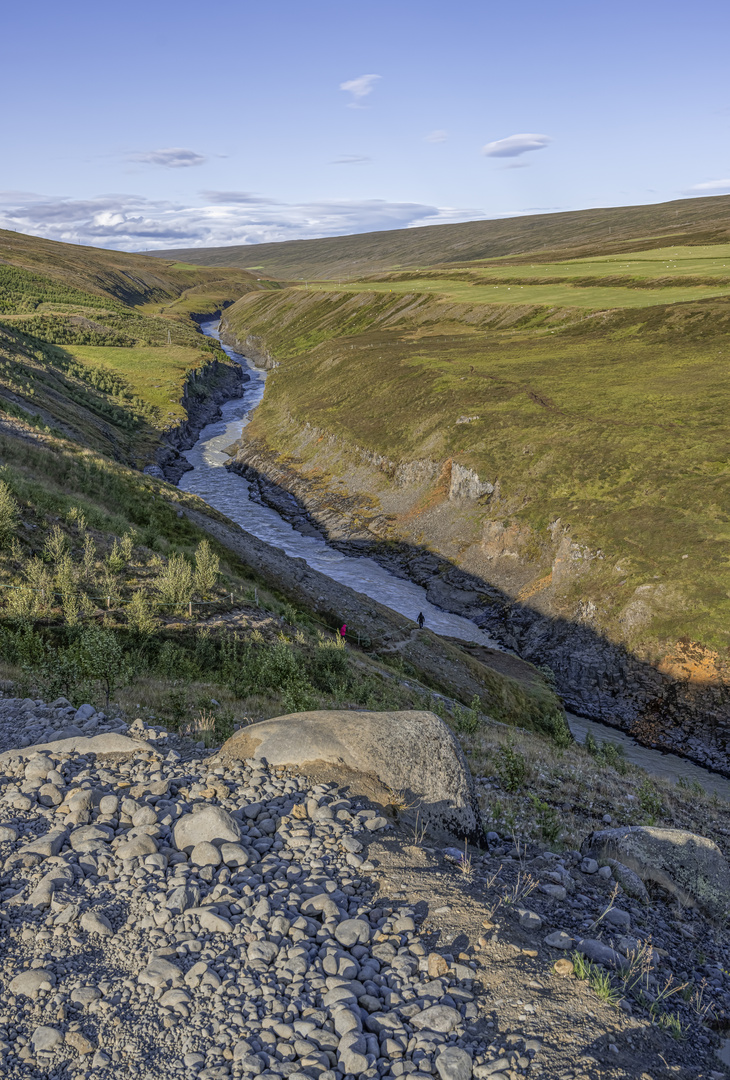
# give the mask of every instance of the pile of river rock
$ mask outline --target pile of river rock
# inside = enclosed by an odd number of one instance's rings
[[[51,704],[5,700],[0,705],[0,745],[13,747],[0,757],[0,1075],[7,1078],[68,1077],[200,1078],[245,1077],[339,1080],[349,1076],[466,1080],[472,1075],[502,1078],[496,1052],[469,1027],[476,1016],[470,965],[426,952],[410,907],[373,906],[363,841],[389,828],[386,819],[356,800],[338,798],[334,785],[309,786],[305,778],[249,761],[222,764],[197,750],[172,749],[163,732],[133,726],[128,734],[87,706],[75,713],[64,699]],[[525,1070],[537,1047],[526,1047],[504,1066]],[[18,716],[25,711],[27,724],[20,738]]]

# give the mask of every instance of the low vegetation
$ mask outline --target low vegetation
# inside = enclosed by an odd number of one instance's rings
[[[551,529],[565,530],[589,557],[578,580],[567,581],[555,597],[555,610],[571,618],[586,607],[600,632],[653,660],[685,636],[723,655],[730,646],[730,577],[725,552],[729,524],[722,497],[728,464],[723,430],[730,387],[724,362],[730,311],[729,299],[689,301],[694,285],[682,292],[682,302],[587,313],[570,307],[452,302],[444,295],[417,293],[412,279],[391,295],[368,280],[346,292],[330,286],[243,297],[225,316],[230,332],[243,342],[250,334],[280,362],[245,437],[316,483],[357,495],[346,475],[366,453],[388,461],[368,486],[364,520],[390,521],[391,537],[440,544],[429,532],[428,510],[443,501],[451,462],[473,470],[497,489],[472,507],[461,522],[457,561],[479,560],[482,536],[494,525],[504,529],[524,568],[516,592],[532,580],[538,592],[550,585],[555,548]],[[399,518],[378,502],[397,466],[412,461],[437,463],[431,488]],[[675,249],[674,282],[685,257],[692,269],[706,256],[718,273],[728,248],[712,260],[704,249]],[[310,429],[336,440],[337,452],[326,449],[332,444],[305,436]],[[646,303],[644,290],[627,287],[616,290]],[[592,288],[554,287],[572,293],[591,294]]]

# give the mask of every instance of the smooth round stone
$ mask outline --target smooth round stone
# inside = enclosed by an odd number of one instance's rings
[[[355,945],[367,943],[370,939],[371,933],[371,928],[370,923],[362,919],[346,919],[339,923],[334,932],[336,940],[345,948],[349,948]]]
[[[99,810],[102,815],[109,816],[113,816],[117,813],[119,806],[119,798],[115,795],[104,795],[99,802]]]
[[[249,861],[249,853],[242,845],[228,842],[221,845],[220,852],[222,859],[226,866],[231,867],[239,867],[246,866]]]
[[[157,815],[154,809],[150,806],[143,806],[132,815],[132,823],[134,827],[139,827],[153,825],[157,823]]]
[[[442,1047],[435,1060],[436,1068],[442,1080],[471,1080],[472,1072],[472,1059],[466,1051],[456,1046]]]
[[[55,1028],[43,1025],[36,1028],[31,1038],[33,1048],[36,1052],[41,1051],[53,1051],[63,1044],[64,1038],[62,1032]]]
[[[190,856],[190,860],[193,865],[203,867],[207,866],[216,867],[221,864],[221,852],[212,842],[203,841],[196,844],[193,849]]]
[[[145,834],[139,836],[123,842],[116,850],[116,857],[124,861],[134,858],[140,858],[157,853],[157,844],[153,838]]]

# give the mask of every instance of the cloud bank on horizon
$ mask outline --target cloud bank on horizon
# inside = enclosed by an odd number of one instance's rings
[[[467,221],[488,216],[478,209],[441,207],[414,202],[390,202],[386,200],[324,200],[291,205],[247,192],[223,191],[202,191],[202,205],[124,194],[110,194],[87,199],[42,196],[32,193],[0,192],[0,227],[56,240],[129,251],[253,244]]]

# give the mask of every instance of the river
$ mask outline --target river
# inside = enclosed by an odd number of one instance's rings
[[[221,406],[221,419],[205,427],[195,445],[183,454],[194,469],[182,475],[180,489],[196,494],[250,533],[293,557],[303,558],[308,565],[413,620],[422,611],[429,629],[446,636],[499,648],[498,643],[472,621],[439,608],[429,602],[422,587],[394,575],[370,558],[346,556],[322,540],[300,534],[274,510],[249,499],[250,484],[243,477],[224,468],[229,459],[226,449],[239,438],[251,412],[262,400],[267,373],[227,346],[223,347],[228,356],[245,367],[251,378],[245,385],[243,396]],[[624,733],[600,723],[568,714],[568,721],[575,737],[582,742],[589,731],[597,741],[607,740],[621,745],[627,760],[656,775],[674,780],[697,781],[708,792],[730,801],[730,780],[676,755],[663,753],[640,745]],[[215,318],[201,323],[203,334],[218,339],[219,319]]]

